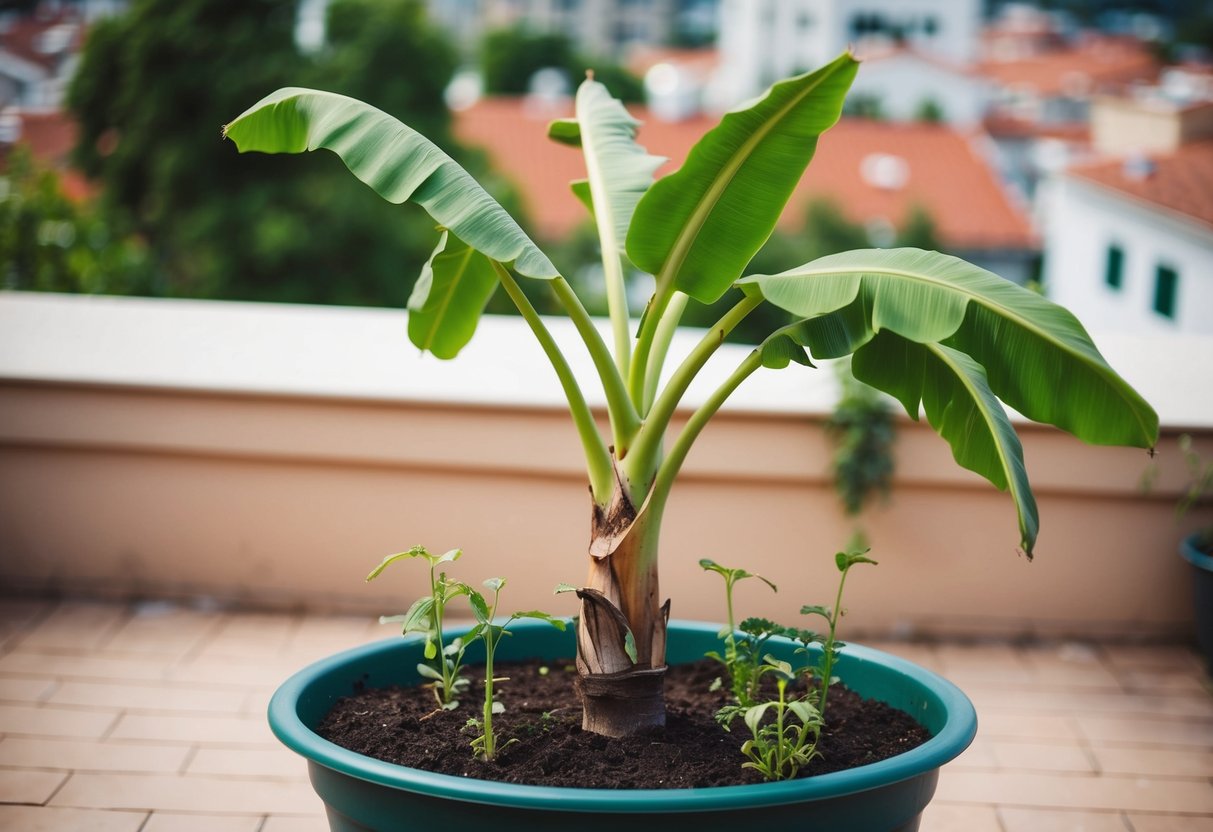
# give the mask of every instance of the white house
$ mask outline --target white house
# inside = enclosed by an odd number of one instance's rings
[[[980,125],[985,113],[990,93],[986,80],[969,66],[953,63],[922,51],[908,48],[898,48],[864,56],[863,64],[851,88],[850,97],[863,97],[876,103],[883,117],[896,121],[906,121],[918,119],[928,103],[936,108],[941,120],[959,127],[974,127]]]
[[[1044,230],[1044,282],[1050,297],[1073,311],[1092,328],[1143,333],[1166,332],[1213,335],[1213,140],[1186,145],[1169,154],[1153,157],[1138,155],[1075,168],[1050,180],[1042,196],[1047,214]]]
[[[721,110],[757,94],[775,80],[825,64],[847,48],[854,46],[861,56],[869,49],[883,50],[892,44],[903,45],[957,65],[967,65],[974,62],[981,24],[980,0],[722,0],[720,7],[719,44],[722,65],[709,92],[710,104]]]

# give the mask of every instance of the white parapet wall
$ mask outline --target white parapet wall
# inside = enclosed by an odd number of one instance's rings
[[[423,590],[424,569],[400,565],[369,585],[362,578],[384,555],[416,545],[466,550],[452,571],[470,582],[505,575],[508,607],[574,613],[571,596],[552,597],[552,587],[584,577],[590,509],[579,449],[554,376],[520,319],[486,318],[472,343],[454,363],[420,355],[405,339],[405,313],[385,310],[0,293],[0,585],[9,593],[182,598],[277,607],[400,612]],[[1185,633],[1191,618],[1186,566],[1175,554],[1177,541],[1200,517],[1173,518],[1184,470],[1174,438],[1191,432],[1207,457],[1213,454],[1213,339],[1169,336],[1097,337],[1104,353],[1161,413],[1165,431],[1156,460],[1137,449],[1088,447],[1054,429],[1019,423],[1042,518],[1035,561],[1020,556],[1011,499],[953,463],[947,445],[924,425],[900,419],[893,493],[860,520],[881,565],[847,581],[851,633],[1162,637]],[[802,603],[831,603],[836,579],[831,557],[854,530],[831,489],[829,441],[822,427],[837,394],[832,372],[795,367],[754,376],[712,423],[690,456],[667,513],[662,548],[662,587],[677,618],[722,618],[721,582],[696,567],[702,557],[760,572],[778,583],[780,592],[742,584],[738,603],[742,613],[796,622]],[[698,401],[743,357],[746,348],[725,346],[687,403]],[[590,362],[563,321],[549,323],[590,393]],[[1143,494],[1140,479],[1151,464],[1159,470],[1152,490]],[[684,353],[699,336],[687,331],[673,348]]]

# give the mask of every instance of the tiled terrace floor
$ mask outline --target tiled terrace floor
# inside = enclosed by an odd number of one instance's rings
[[[264,722],[263,710],[275,684],[307,662],[336,649],[388,635],[369,619],[209,612],[161,604],[130,606],[0,600],[0,830],[96,830],[100,832],[310,832],[327,828],[300,759],[277,746]],[[1195,654],[1184,647],[1141,648],[1067,643],[1032,646],[943,644],[877,644],[947,675],[968,691],[979,711],[979,738],[968,752],[946,768],[922,827],[928,832],[1181,832],[1213,832],[1213,695]]]

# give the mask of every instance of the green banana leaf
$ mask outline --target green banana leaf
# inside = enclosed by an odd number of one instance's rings
[[[985,477],[1001,490],[1010,490],[1017,512],[1022,547],[1028,558],[1032,557],[1039,526],[1037,508],[1027,477],[1021,444],[1002,406],[988,386],[983,368],[965,353],[937,343],[918,344],[885,329],[854,353],[852,371],[858,380],[897,396],[913,419],[917,419],[920,402],[931,426],[950,444],[956,463]]]
[[[758,291],[769,301],[805,320],[828,316],[825,322],[785,330],[820,358],[845,354],[846,348],[857,349],[875,333],[888,330],[916,343],[939,343],[972,357],[985,370],[990,388],[997,397],[1030,419],[1059,427],[1090,443],[1151,447],[1158,438],[1158,417],[1151,407],[1105,361],[1077,319],[1064,308],[956,257],[915,249],[872,249],[827,256],[777,275],[753,275],[738,282],[746,292]],[[904,401],[905,395],[888,390]]]
[[[224,127],[224,135],[235,142],[240,152],[295,153],[328,148],[341,158],[353,174],[388,201],[397,204],[412,200],[425,208],[438,224],[448,229],[474,249],[528,277],[551,280],[559,275],[555,267],[506,211],[463,168],[429,140],[382,111],[360,101],[333,93],[299,88],[284,88],[271,94]]]
[[[653,180],[653,174],[667,159],[650,155],[634,141],[640,122],[631,116],[620,101],[612,97],[605,86],[588,78],[579,86],[576,96],[576,120],[557,120],[549,126],[549,136],[559,142],[578,145],[582,148],[586,160],[591,203],[595,214],[605,211],[610,220],[614,239],[609,241],[621,252],[636,205]],[[574,192],[578,192],[578,183],[574,183]]]
[[[470,341],[484,309],[497,286],[498,279],[490,260],[448,231],[444,231],[437,247],[421,272],[409,299],[408,336],[414,345],[442,359],[452,359]]]
[[[769,237],[783,209],[815,151],[819,135],[836,122],[858,65],[848,52],[821,69],[777,83],[757,103],[729,113],[692,148],[682,168],[652,184],[637,206],[626,238],[627,255],[636,266],[674,284],[677,289],[706,304],[716,301],[737,280],[748,262]]]

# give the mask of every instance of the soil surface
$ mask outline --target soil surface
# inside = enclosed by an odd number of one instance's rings
[[[670,667],[665,680],[667,721],[665,729],[626,739],[610,739],[581,730],[581,709],[572,685],[576,673],[571,661],[499,664],[495,695],[507,710],[493,718],[500,751],[492,764],[475,760],[469,743],[476,731],[464,728],[470,717],[479,717],[483,698],[482,678],[473,667],[464,674],[473,681],[459,708],[449,711],[438,710],[430,687],[361,689],[338,701],[316,731],[324,738],[353,751],[393,763],[451,775],[524,784],[595,788],[695,788],[763,782],[760,774],[740,766],[746,759],[739,749],[750,733],[740,718],[727,733],[713,719],[715,712],[728,701],[727,688],[711,691],[713,681],[721,674],[722,665],[708,660]],[[808,776],[854,767],[897,755],[925,742],[931,735],[908,714],[835,685],[830,692],[819,755],[799,776]]]

